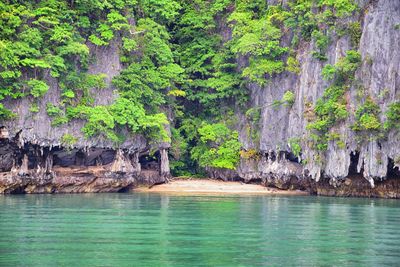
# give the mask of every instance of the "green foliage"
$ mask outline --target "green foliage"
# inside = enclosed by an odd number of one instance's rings
[[[180,9],[182,8],[182,4],[178,1],[168,0],[142,0],[141,2],[143,9],[143,11],[146,15],[150,16],[154,19],[161,22],[169,22],[174,20],[179,14]]]
[[[332,9],[336,16],[340,18],[351,15],[357,8],[357,6],[353,1],[349,0],[320,0],[318,4],[319,6],[323,6],[324,5]]]
[[[39,111],[39,106],[35,103],[34,103],[30,106],[29,111],[33,113],[38,113]]]
[[[322,71],[323,78],[326,80],[331,80],[335,79],[335,83],[342,85],[347,81],[353,80],[354,73],[360,65],[361,61],[361,56],[359,52],[352,50],[346,51],[346,56],[340,59],[334,66],[329,64],[325,65]]]
[[[124,37],[122,39],[123,43],[123,47],[125,51],[129,52],[133,51],[138,48],[138,46],[135,40]]]
[[[381,126],[380,120],[379,119],[379,115],[380,111],[379,106],[375,103],[371,97],[368,97],[363,105],[360,106],[357,110],[355,116],[355,122],[352,128],[355,131],[363,131],[376,130],[380,130]]]
[[[295,100],[295,94],[291,91],[286,91],[283,96],[282,99],[282,101],[286,103],[286,105],[291,106],[294,104]]]
[[[188,169],[190,161],[188,158],[188,149],[189,145],[188,140],[185,139],[180,129],[172,128],[171,131],[172,136],[171,141],[171,147],[169,151],[171,155],[170,160],[170,165],[171,171],[174,176],[189,176],[192,174]]]
[[[376,130],[380,129],[381,125],[377,116],[369,113],[364,113],[366,114],[361,115],[353,129],[357,131],[362,130]]]
[[[67,89],[69,90],[65,90],[62,94],[63,97],[71,99],[75,98],[75,94],[74,91]]]
[[[237,8],[230,16],[228,21],[232,22],[233,36],[231,52],[249,56],[250,65],[243,69],[242,75],[261,85],[265,84],[267,76],[278,74],[284,71],[284,62],[280,59],[289,49],[281,46],[279,41],[282,35],[279,24],[285,18],[279,9],[262,10],[259,15],[253,10],[243,1],[239,1]]]
[[[283,72],[285,68],[284,67],[284,63],[280,61],[271,60],[265,59],[261,59],[257,60],[250,60],[250,65],[243,70],[243,76],[247,77],[252,81],[264,86],[267,81],[266,79],[266,75],[272,76],[272,75]]]
[[[73,147],[73,146],[78,140],[78,138],[74,137],[72,134],[66,133],[61,137],[61,144],[66,147],[69,148]]]
[[[167,118],[164,113],[153,114],[151,115],[146,114],[146,112],[142,104],[136,103],[124,98],[118,98],[114,104],[110,106],[110,111],[113,116],[116,123],[123,126],[127,126],[131,131],[133,133],[139,133],[144,134],[153,140],[158,141],[169,142],[170,139],[164,127],[168,124]]]
[[[66,112],[68,119],[85,119],[86,123],[82,129],[82,131],[87,139],[94,136],[102,136],[111,140],[116,143],[120,143],[124,141],[122,137],[118,132],[124,127],[127,127],[132,134],[143,134],[151,140],[167,142],[169,141],[169,137],[164,127],[169,123],[164,113],[148,115],[145,110],[143,104],[135,102],[120,96],[112,105],[106,106],[97,106],[93,107],[81,105],[74,107],[69,107]]]
[[[84,112],[86,116],[87,121],[83,128],[81,129],[87,139],[88,138],[97,135],[101,135],[111,140],[116,143],[122,142],[113,130],[115,126],[115,121],[112,115],[107,107],[103,106],[97,106],[95,107],[87,107]]]
[[[190,151],[196,144],[199,138],[198,133],[198,126],[202,123],[199,118],[191,117],[184,117],[179,123],[176,128],[171,128],[172,138],[172,143],[170,151],[171,156],[170,161],[172,167],[171,170],[174,175],[193,175],[197,173],[203,173],[203,170],[198,168],[197,160],[192,159]]]
[[[43,81],[38,80],[34,79],[32,79],[27,82],[28,87],[30,88],[30,92],[32,96],[36,97],[40,97],[47,93],[49,86]]]
[[[58,116],[57,116],[53,118],[52,123],[51,125],[55,127],[59,126],[60,125],[65,124],[69,122],[68,118],[62,115]]]
[[[64,112],[60,107],[55,105],[52,103],[48,102],[46,105],[46,111],[49,117],[51,117],[52,121],[51,125],[55,127],[68,122],[68,118],[64,116]]]
[[[342,139],[339,133],[330,131],[327,135],[327,140],[330,141],[334,141],[339,149],[344,149],[346,145],[344,141]]]
[[[341,58],[335,66],[338,76],[338,82],[344,82],[348,80],[352,80],[354,75],[354,73],[360,65],[361,63],[361,56],[359,52],[352,50],[348,50],[345,57]]]
[[[128,23],[128,18],[123,15],[117,10],[112,9],[107,13],[106,17],[103,17],[98,20],[98,25],[94,33],[89,36],[89,40],[94,44],[98,46],[102,46],[109,45],[110,41],[114,38],[116,32],[129,32],[130,26]]]
[[[192,149],[191,154],[192,158],[198,161],[201,167],[210,167],[231,169],[235,169],[240,159],[240,151],[241,145],[238,139],[238,133],[229,129],[223,123],[211,124],[207,124],[205,123],[198,129],[200,138],[199,143]]]
[[[248,109],[245,114],[248,119],[254,124],[257,124],[259,121],[261,117],[261,108],[259,107],[255,107]]]
[[[300,145],[301,139],[299,138],[290,138],[288,141],[289,148],[290,148],[292,153],[297,157],[300,157],[302,150],[301,143]]]
[[[391,104],[390,103],[388,111],[387,110],[386,114],[387,119],[384,124],[384,129],[387,130],[393,129],[395,128],[400,129],[400,102],[395,102]]]
[[[50,73],[51,77],[59,78],[60,87],[68,87],[63,95],[69,99],[75,98],[71,91],[80,86],[69,87],[71,75],[78,75],[85,76],[89,58],[89,49],[84,41],[95,35],[105,41],[111,40],[107,27],[111,30],[113,35],[117,33],[126,34],[128,29],[127,17],[121,14],[136,6],[136,1],[115,0],[111,1],[96,1],[92,3],[87,1],[78,1],[72,4],[66,1],[45,0],[45,1],[28,2],[24,1],[14,4],[13,3],[0,3],[0,78],[0,100],[6,97],[19,98],[27,95],[23,88],[27,88],[34,97],[41,97],[48,91],[48,86],[44,80],[45,73]],[[87,85],[82,79],[79,83],[83,86]],[[131,39],[129,35],[124,39]]]
[[[325,55],[326,51],[326,50],[329,44],[329,37],[328,35],[323,33],[318,30],[314,30],[312,33],[312,36],[315,43],[315,45],[317,49],[316,51],[313,51],[312,56],[322,61],[328,60],[327,59]]]
[[[11,111],[9,109],[5,108],[3,104],[0,103],[0,118],[5,119],[3,120],[8,120],[14,118],[15,118],[16,115]]]
[[[291,107],[294,104],[295,100],[295,94],[291,91],[286,91],[282,97],[282,99],[280,100],[274,100],[272,104],[273,107],[276,108],[281,107],[279,106],[283,105],[287,107]]]
[[[337,71],[335,67],[336,66],[334,66],[330,64],[326,64],[322,70],[322,75],[324,80],[333,80]]]
[[[344,96],[345,91],[342,87],[336,86],[331,86],[325,90],[323,97],[318,100],[315,107],[315,112],[318,118],[315,122],[309,124],[307,129],[314,129],[319,131],[326,132],[330,128],[336,123],[348,117],[348,113],[346,107],[346,100]]]
[[[54,117],[61,114],[62,112],[60,108],[51,103],[47,103],[46,105],[46,109],[47,113],[50,117]]]
[[[222,39],[220,33],[215,30],[218,26],[217,18],[225,19],[227,11],[226,8],[233,2],[224,0],[212,1],[199,1],[182,3],[182,16],[178,17],[177,23],[174,28],[174,42],[178,44],[176,54],[179,59],[180,66],[186,70],[182,78],[185,78],[185,82],[181,84],[181,90],[185,92],[187,98],[191,103],[197,107],[192,109],[216,115],[221,114],[219,107],[223,102],[230,101],[237,101],[238,104],[242,105],[246,103],[248,95],[247,89],[245,87],[241,73],[237,72],[236,54],[231,51],[232,47],[232,43]],[[187,110],[188,114],[192,111]]]
[[[349,29],[347,29],[350,36],[351,43],[353,47],[358,47],[362,33],[361,24],[358,22],[351,22],[353,23],[349,23],[348,28]]]
[[[300,73],[300,64],[298,60],[295,57],[289,56],[287,60],[287,64],[286,69],[287,71],[292,72],[298,74]]]

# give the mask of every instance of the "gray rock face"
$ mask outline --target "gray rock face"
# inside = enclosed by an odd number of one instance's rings
[[[84,121],[78,120],[73,120],[67,124],[56,127],[51,125],[51,118],[47,115],[46,108],[47,103],[51,103],[58,106],[61,101],[61,90],[58,85],[57,80],[49,76],[45,77],[50,87],[48,92],[39,101],[30,97],[13,100],[9,99],[5,105],[14,112],[18,114],[17,118],[11,121],[5,121],[2,126],[7,129],[10,138],[18,136],[22,142],[27,142],[44,146],[61,146],[61,139],[64,134],[70,134],[77,138],[76,144],[74,144],[77,148],[92,147],[112,147],[112,142],[102,138],[95,138],[88,140],[84,138],[80,129],[84,126]],[[109,89],[92,89],[92,94],[96,104],[110,104],[115,98],[111,84],[111,79],[118,74],[121,69],[119,59],[117,43],[113,42],[107,48],[98,48],[90,46],[91,54],[96,58],[97,62],[89,66],[88,72],[92,74],[106,74],[105,81]],[[131,140],[123,144],[124,148],[145,146],[145,142],[144,138],[137,137],[137,140]],[[39,113],[33,113],[28,110],[33,103],[37,103],[39,107]]]
[[[347,95],[350,117],[344,122],[335,126],[335,132],[339,133],[345,145],[340,147],[333,141],[329,142],[328,148],[322,159],[316,152],[311,149],[306,141],[309,133],[307,129],[307,108],[314,105],[323,94],[325,89],[329,86],[329,82],[323,80],[321,74],[322,68],[326,63],[335,64],[351,47],[349,37],[333,37],[327,53],[328,62],[322,62],[312,57],[313,43],[303,43],[297,54],[301,70],[298,75],[285,73],[272,78],[269,84],[263,88],[251,84],[253,107],[261,106],[260,135],[260,143],[256,143],[246,134],[246,127],[249,123],[243,115],[238,115],[240,121],[239,126],[240,138],[246,149],[258,147],[264,156],[257,164],[253,161],[242,161],[238,169],[239,176],[246,180],[258,177],[265,177],[267,173],[274,176],[289,179],[292,175],[302,179],[311,178],[318,182],[321,178],[327,178],[333,181],[343,180],[348,176],[350,167],[355,159],[351,157],[352,153],[358,155],[357,170],[373,187],[377,181],[387,178],[393,167],[400,167],[395,164],[389,168],[390,162],[400,155],[400,137],[398,132],[391,132],[385,140],[378,140],[371,134],[370,138],[364,138],[362,142],[357,141],[356,134],[351,130],[351,126],[354,122],[354,113],[360,104],[358,95],[363,87],[363,96],[371,96],[377,103],[381,110],[381,122],[385,119],[383,114],[387,111],[389,104],[400,100],[400,31],[394,27],[400,23],[400,0],[381,0],[377,1],[358,1],[364,15],[359,19],[355,17],[349,19],[361,22],[362,30],[361,40],[358,49],[362,56],[362,65],[356,73],[355,80],[361,83],[350,88]],[[278,154],[282,151],[291,152],[288,143],[290,138],[300,138],[302,149],[302,164],[297,164],[293,173],[287,169],[288,160],[270,161],[266,155],[273,153]],[[286,91],[293,91],[296,97],[294,104],[290,107],[282,106],[275,109],[271,104],[275,100],[280,100]]]
[[[235,181],[240,179],[239,175],[238,174],[235,170],[225,169],[221,168],[207,167],[206,170],[210,178],[217,179],[221,179],[224,181]]]

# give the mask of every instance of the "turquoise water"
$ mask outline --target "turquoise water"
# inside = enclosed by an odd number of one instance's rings
[[[381,200],[308,197],[240,196],[180,196],[138,193],[134,194],[33,195],[0,196],[0,266],[322,266],[400,266],[400,200]]]

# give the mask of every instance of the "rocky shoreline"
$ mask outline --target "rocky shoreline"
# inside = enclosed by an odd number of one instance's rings
[[[0,139],[0,194],[71,193],[128,192],[141,186],[149,187],[167,182],[171,178],[168,154],[168,148],[160,146],[155,152],[150,153],[150,148],[144,144],[133,144],[124,148],[115,149],[105,146],[68,148],[61,146],[42,146],[25,141],[18,135],[10,140],[7,135]],[[209,168],[205,169],[211,179],[261,185],[265,187],[291,191],[298,190],[314,195],[349,197],[363,197],[400,198],[400,182],[397,169],[392,168],[391,176],[381,180],[375,180],[373,187],[363,176],[363,172],[357,170],[356,161],[349,168],[349,175],[341,179],[334,179],[324,175],[317,181],[309,175],[306,168],[301,164],[292,160],[286,152],[282,151],[277,155],[270,153],[263,156],[257,161],[249,159],[242,159],[240,165],[236,171],[224,169]]]
[[[95,166],[82,168],[78,166],[68,167],[57,167],[53,169],[51,173],[43,174],[38,174],[37,170],[33,170],[23,175],[21,175],[11,172],[4,172],[0,174],[0,194],[17,194],[90,193],[121,192],[135,192],[140,191],[151,192],[154,185],[164,184],[163,186],[169,188],[174,186],[167,183],[167,179],[154,170],[143,170],[140,175],[113,170],[112,172],[112,164],[104,166]],[[360,176],[347,177],[344,181],[334,185],[329,183],[329,179],[322,179],[318,182],[311,179],[300,179],[293,177],[284,180],[276,178],[258,179],[249,180],[245,182],[243,179],[225,180],[213,178],[209,180],[203,178],[202,181],[216,182],[222,189],[218,192],[223,193],[225,187],[228,186],[226,194],[230,192],[229,185],[234,182],[244,185],[255,186],[262,186],[267,190],[277,191],[281,194],[293,194],[293,192],[302,192],[302,194],[343,197],[392,198],[400,198],[400,181],[397,179],[391,179],[376,183],[373,189],[367,180]],[[175,181],[183,181],[188,184],[189,188],[196,185],[197,179],[178,179],[171,178]],[[187,193],[187,190],[177,187],[175,191],[181,190]],[[247,193],[239,189],[234,193]],[[154,192],[163,192],[158,189]],[[205,191],[211,190],[206,187]],[[194,190],[194,192],[199,192],[199,190]]]

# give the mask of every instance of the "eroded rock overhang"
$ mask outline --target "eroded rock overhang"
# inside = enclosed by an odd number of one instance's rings
[[[170,174],[168,155],[168,144],[160,144],[156,148],[148,145],[143,137],[138,137],[133,141],[128,141],[116,148],[104,140],[91,143],[87,141],[68,146],[54,140],[46,140],[34,138],[30,135],[23,134],[27,130],[22,130],[13,135],[8,132],[7,128],[3,127],[0,133],[0,193],[71,193],[94,192],[114,192],[125,191],[138,185],[151,185],[167,181]]]

